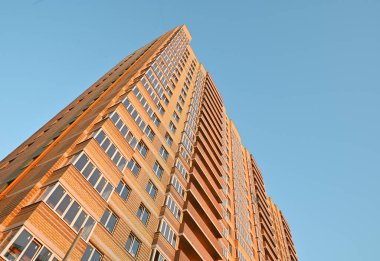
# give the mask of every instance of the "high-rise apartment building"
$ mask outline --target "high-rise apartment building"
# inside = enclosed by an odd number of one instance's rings
[[[267,195],[262,176],[253,157],[243,145],[237,129],[227,115],[222,98],[211,77],[197,59],[189,44],[191,37],[185,25],[170,31],[125,58],[3,160],[0,165],[0,260],[14,261],[19,260],[182,260],[267,260],[296,261],[297,257],[287,222],[282,214]]]

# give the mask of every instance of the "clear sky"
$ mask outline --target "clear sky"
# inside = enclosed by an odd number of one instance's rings
[[[229,116],[234,120],[246,146],[255,157],[264,176],[268,192],[283,211],[289,221],[298,253],[301,261],[342,260],[378,260],[380,206],[379,202],[380,124],[380,0],[306,0],[228,1],[163,1],[26,0],[22,1],[0,1],[0,110],[3,118],[0,127],[0,159],[4,157],[125,56],[173,27],[186,23],[193,37],[192,46],[198,58],[212,75],[224,99]]]

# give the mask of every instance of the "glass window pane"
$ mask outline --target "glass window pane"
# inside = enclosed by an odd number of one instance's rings
[[[145,211],[142,218],[142,221],[145,225],[147,222],[149,217],[149,213]]]
[[[82,175],[87,179],[89,175],[90,175],[94,168],[94,165],[90,162],[89,162],[85,169],[82,171]]]
[[[89,216],[86,223],[84,227],[85,227],[84,231],[82,235],[82,238],[87,239],[95,223],[94,219],[90,216]]]
[[[132,235],[130,235],[127,240],[125,247],[128,252],[130,252],[132,241],[133,237],[132,239]]]
[[[113,159],[112,159],[115,164],[117,164],[118,163],[120,158],[121,158],[121,154],[118,152],[116,152],[116,153]]]
[[[90,257],[92,252],[93,252],[94,248],[92,247],[93,246],[87,245],[87,247],[81,259],[81,261],[88,261]]]
[[[80,207],[78,203],[74,201],[72,205],[71,205],[69,209],[66,213],[63,219],[70,225],[74,219],[81,207]]]
[[[52,254],[52,252],[51,252],[45,247],[43,247],[43,248],[35,260],[36,261],[47,261],[51,258]]]
[[[107,220],[110,213],[111,212],[107,209],[105,209],[105,212],[104,212],[100,221],[103,225],[105,225]]]
[[[95,250],[92,257],[91,256],[91,261],[100,261],[101,259],[101,254],[96,250]]]
[[[30,233],[25,230],[23,230],[16,240],[12,244],[4,255],[5,258],[11,261],[16,260],[27,245],[31,240],[32,239],[32,235]]]
[[[95,138],[98,143],[101,144],[102,140],[103,141],[105,137],[105,133],[101,130],[97,135],[96,138]]]
[[[119,129],[123,126],[123,122],[121,121],[119,121],[116,125],[117,128]]]
[[[119,117],[119,116],[116,112],[111,116],[111,120],[115,123],[118,121]]]
[[[103,199],[107,201],[109,197],[112,192],[113,186],[109,183],[108,183],[105,188],[101,195]]]
[[[104,187],[106,183],[106,179],[103,177],[102,177],[96,187],[96,190],[100,193]]]
[[[126,136],[128,132],[128,128],[124,125],[120,131],[124,137]]]
[[[60,215],[62,215],[66,209],[72,201],[72,198],[68,195],[66,194],[64,198],[58,206],[56,210],[56,212]]]
[[[132,256],[136,256],[139,248],[140,243],[136,238],[135,240],[132,247],[131,254]]]
[[[85,165],[88,161],[88,157],[84,154],[82,154],[75,164],[75,167],[80,171],[82,170]]]
[[[50,207],[54,209],[56,205],[62,197],[64,195],[65,191],[62,187],[63,186],[58,185],[47,201],[47,203]]]
[[[112,214],[113,215],[111,215],[106,227],[108,231],[112,233],[112,231],[113,231],[117,221],[117,217],[116,216]]]
[[[83,223],[87,217],[87,214],[82,210],[75,222],[73,226],[74,229],[78,232],[81,227],[82,227]]]
[[[110,158],[112,158],[112,157],[114,154],[116,150],[116,148],[112,143],[110,147],[107,151],[107,153]]]
[[[22,261],[30,261],[38,251],[41,247],[41,245],[34,240],[34,241],[31,242],[24,253],[19,260]]]
[[[116,189],[116,192],[119,194],[121,194],[122,189],[124,186],[123,182],[121,181],[120,181]]]
[[[107,137],[101,146],[103,149],[104,150],[106,150],[108,147],[110,143],[110,141]]]
[[[130,142],[131,147],[134,148],[135,148],[135,147],[137,143],[137,139],[134,137],[133,137]]]
[[[121,196],[125,201],[128,197],[129,193],[129,189],[126,187],[125,186],[121,194]]]
[[[127,162],[126,161],[126,160],[123,156],[118,164],[118,169],[121,171],[123,171]]]
[[[100,174],[99,170],[96,169],[91,176],[89,180],[90,184],[94,187],[98,180],[100,176]]]

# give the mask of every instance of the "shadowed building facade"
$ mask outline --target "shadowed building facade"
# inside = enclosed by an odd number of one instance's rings
[[[252,156],[242,144],[238,131],[227,115],[221,95],[211,77],[197,59],[189,44],[191,37],[185,25],[168,32],[125,58],[4,159],[0,162],[0,260],[62,260],[71,248],[68,260],[272,260],[293,261],[297,258],[288,223],[266,193],[262,176]]]

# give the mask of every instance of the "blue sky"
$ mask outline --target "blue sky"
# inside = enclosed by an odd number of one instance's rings
[[[377,253],[380,215],[378,189],[379,185],[380,131],[380,0],[245,1],[121,1],[28,0],[22,1],[0,1],[0,109],[2,113],[2,122],[0,130],[0,159],[4,157],[125,56],[176,25],[187,24],[193,37],[192,46],[201,62],[212,75],[223,96],[229,114],[236,124],[246,146],[255,157],[264,176],[268,192],[283,211],[289,221],[300,260],[310,261],[331,260],[378,260]]]

